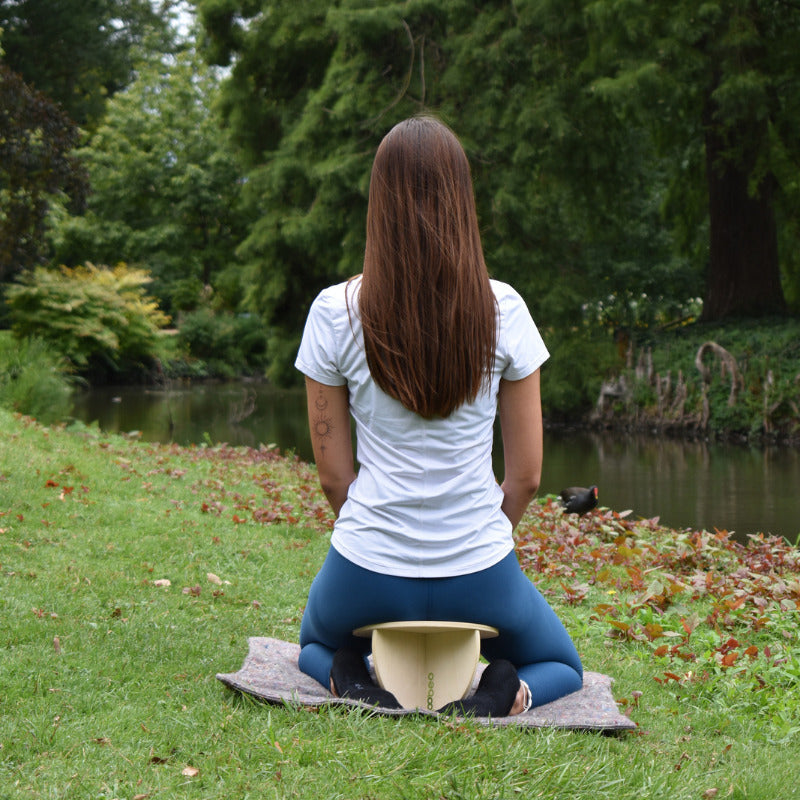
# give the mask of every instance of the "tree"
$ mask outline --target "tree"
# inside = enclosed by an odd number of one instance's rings
[[[785,310],[780,280],[778,218],[797,226],[797,161],[800,151],[798,132],[800,77],[796,55],[800,24],[800,6],[792,0],[716,0],[712,2],[615,2],[599,0],[584,3],[593,47],[594,88],[623,110],[627,118],[649,130],[664,152],[674,154],[672,206],[677,206],[676,195],[693,195],[704,175],[706,202],[684,215],[684,225],[700,226],[698,211],[709,218],[708,264],[704,318],[717,319],[733,315],[757,316]],[[793,262],[786,256],[787,274]]]
[[[135,51],[146,40],[157,39],[161,48],[168,47],[169,31],[167,24],[172,3],[163,2],[158,10],[146,0],[0,0],[0,26],[3,30],[4,59],[9,67],[23,76],[26,82],[61,106],[76,124],[92,128],[100,120],[108,98],[129,84],[133,76]]]
[[[229,268],[235,265],[234,249],[243,236],[246,219],[240,208],[241,174],[211,106],[216,95],[218,80],[210,69],[201,65],[190,48],[168,59],[154,57],[139,66],[135,83],[110,99],[105,120],[78,154],[88,171],[93,189],[85,215],[60,214],[53,222],[54,260],[72,266],[88,261],[103,263],[125,262],[145,266],[154,278],[152,290],[170,311],[194,307],[206,286],[213,286],[228,306],[235,307],[239,299],[238,277]]]
[[[609,102],[586,89],[577,65],[589,55],[581,4],[574,1],[543,17],[540,3],[474,2],[463,0],[364,3],[354,0],[297,3],[250,0],[201,0],[199,7],[211,59],[232,66],[221,104],[234,136],[251,164],[245,191],[256,216],[240,252],[250,270],[250,301],[265,317],[272,330],[273,377],[288,379],[296,345],[310,301],[321,286],[361,271],[367,188],[372,157],[382,136],[399,118],[431,110],[452,125],[464,143],[474,171],[479,214],[491,272],[522,289],[538,318],[563,330],[573,328],[586,299],[617,291],[641,292],[647,286],[664,287],[677,266],[657,207],[663,172],[647,139],[620,122]],[[548,24],[566,52],[554,58]],[[631,266],[615,273],[617,263]]]
[[[0,283],[8,281],[18,272],[45,260],[47,246],[45,238],[46,220],[51,198],[58,193],[62,194],[66,203],[76,210],[82,207],[87,189],[85,171],[71,153],[78,140],[78,130],[62,111],[43,95],[27,87],[22,78],[0,63]]]

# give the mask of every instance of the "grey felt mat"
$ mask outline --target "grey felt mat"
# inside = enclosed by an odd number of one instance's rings
[[[273,703],[286,703],[308,706],[319,706],[325,704],[362,705],[356,701],[335,697],[314,680],[300,671],[297,665],[299,645],[272,638],[250,637],[249,652],[242,666],[237,672],[217,674],[217,678],[231,688]],[[516,725],[526,727],[550,727],[585,730],[618,731],[633,730],[637,725],[620,712],[611,692],[611,677],[595,672],[585,672],[583,688],[554,702],[534,708],[523,714],[498,719],[476,718],[479,722],[495,725]],[[401,710],[374,708],[377,713],[393,716],[412,714],[434,714],[424,710]],[[481,664],[475,679],[476,686],[483,666]]]

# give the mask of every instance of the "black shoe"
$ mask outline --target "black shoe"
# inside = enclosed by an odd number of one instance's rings
[[[470,697],[452,702],[439,709],[439,713],[447,714],[499,717],[508,715],[514,703],[521,684],[515,667],[507,660],[500,659],[490,663],[485,669],[474,694]]]
[[[369,705],[376,705],[384,708],[395,709],[402,708],[392,693],[379,687],[371,678],[363,657],[354,649],[343,647],[337,651],[334,657],[330,675],[335,690],[339,697],[361,701]]]

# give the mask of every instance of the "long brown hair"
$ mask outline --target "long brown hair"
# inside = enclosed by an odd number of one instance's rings
[[[416,117],[397,124],[382,140],[375,158],[370,179],[365,258],[358,302],[369,369],[378,386],[409,409],[426,418],[445,417],[465,402],[474,400],[494,362],[496,331],[496,305],[482,251],[469,164],[458,139],[446,125],[431,117]]]

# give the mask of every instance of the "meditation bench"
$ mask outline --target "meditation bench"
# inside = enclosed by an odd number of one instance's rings
[[[450,702],[464,698],[471,688],[480,656],[480,639],[497,637],[498,630],[490,626],[468,623],[437,621],[403,621],[364,626],[353,631],[354,635],[372,638],[372,660],[377,680],[380,686],[393,694],[404,708],[438,709]]]

